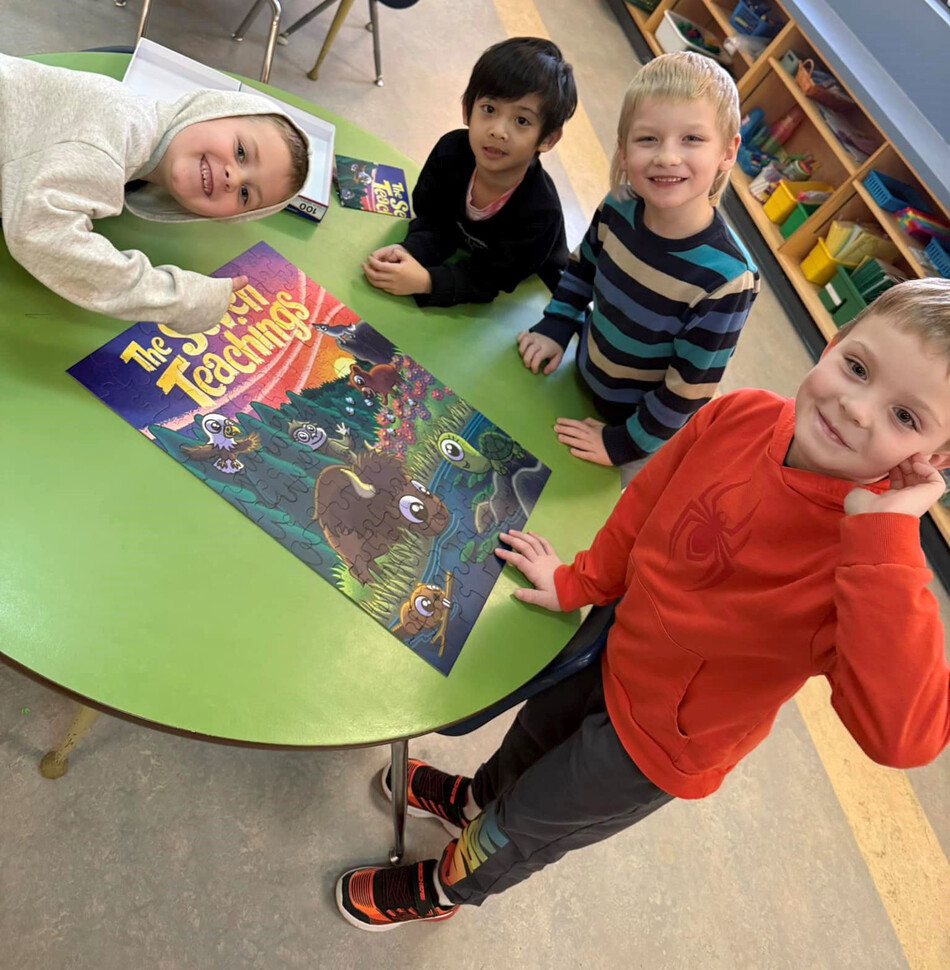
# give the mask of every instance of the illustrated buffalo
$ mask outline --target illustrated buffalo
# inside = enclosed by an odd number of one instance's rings
[[[440,499],[407,474],[398,458],[383,453],[367,452],[348,466],[326,467],[315,481],[313,520],[317,522],[328,542],[358,581],[365,585],[381,573],[376,561],[408,532],[423,536],[437,536],[449,523],[450,514]]]

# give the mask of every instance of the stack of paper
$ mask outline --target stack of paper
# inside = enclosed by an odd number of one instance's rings
[[[316,222],[321,220],[329,205],[333,165],[335,126],[235,79],[145,38],[140,38],[122,82],[134,92],[156,100],[170,103],[195,90],[204,89],[245,91],[272,101],[307,133],[311,143],[312,155],[308,177],[301,191],[288,206],[289,210]]]
[[[831,254],[837,261],[849,266],[856,266],[867,257],[875,257],[886,260],[892,260],[898,257],[897,247],[878,227],[851,220],[834,220],[831,225],[826,239],[826,243]]]

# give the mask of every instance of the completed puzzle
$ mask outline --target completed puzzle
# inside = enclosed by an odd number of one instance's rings
[[[218,325],[203,334],[183,336],[164,326],[139,322],[71,368],[69,373],[129,422],[444,674],[449,673],[503,566],[493,554],[499,532],[523,527],[550,473],[547,467],[371,326],[263,242],[212,274],[229,277],[247,275],[250,284],[233,296],[229,311]]]

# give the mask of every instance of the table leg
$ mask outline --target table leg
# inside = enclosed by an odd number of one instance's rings
[[[340,0],[339,6],[326,36],[317,60],[314,66],[307,76],[312,80],[317,80],[320,68],[334,39],[353,4],[354,0]]]
[[[391,743],[391,777],[392,811],[394,831],[394,844],[389,856],[391,864],[398,865],[402,860],[404,853],[404,835],[407,805],[408,767],[408,739],[402,739]]]
[[[48,779],[57,779],[67,772],[68,764],[68,756],[89,728],[99,716],[99,711],[83,705],[79,705],[72,722],[59,746],[45,755],[41,761],[40,768],[41,774]]]

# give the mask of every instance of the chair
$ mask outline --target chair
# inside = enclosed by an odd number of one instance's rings
[[[317,80],[320,68],[338,32],[353,5],[354,0],[324,0],[277,36],[277,43],[283,46],[287,44],[289,37],[335,3],[340,2],[325,38],[316,62],[307,76],[313,80]],[[383,85],[377,4],[380,2],[391,8],[402,9],[413,5],[419,0],[369,0],[369,21],[366,25],[366,29],[372,31],[375,69],[375,83],[378,87]],[[263,0],[258,0],[234,35],[234,39],[240,41],[249,24],[262,4]]]
[[[437,732],[446,736],[459,736],[472,732],[505,711],[573,675],[597,660],[606,642],[608,631],[613,622],[616,606],[615,602],[605,606],[593,608],[573,636],[558,655],[530,681],[482,711]],[[408,738],[391,742],[392,807],[394,828],[394,846],[390,853],[390,862],[395,865],[401,861],[404,850],[404,831],[407,801],[408,767]]]
[[[275,44],[276,44],[281,13],[281,5],[279,0],[256,0],[254,6],[233,36],[234,40],[238,42],[243,40],[244,33],[255,15],[265,2],[270,3],[273,13],[264,55],[260,79],[264,83],[268,82]],[[136,42],[143,36],[150,14],[151,0],[143,0],[142,10],[136,37]],[[128,0],[114,0],[115,6],[124,7]]]

